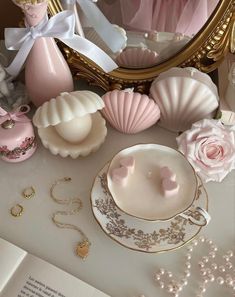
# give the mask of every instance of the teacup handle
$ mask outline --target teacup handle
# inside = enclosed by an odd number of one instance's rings
[[[208,224],[210,221],[211,217],[208,212],[204,209],[198,206],[193,210],[189,211],[192,213],[188,215],[183,213],[180,216],[190,221],[191,223],[201,227],[204,226],[208,225]],[[196,213],[195,212],[199,213],[200,217],[203,217],[203,220],[198,220],[193,217],[192,214]]]

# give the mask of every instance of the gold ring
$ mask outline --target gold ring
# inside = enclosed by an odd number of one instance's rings
[[[10,214],[15,217],[20,217],[23,213],[24,209],[22,205],[18,204],[17,204],[10,209]]]
[[[35,190],[32,186],[30,187],[29,187],[23,190],[22,194],[25,199],[31,199],[35,194]]]

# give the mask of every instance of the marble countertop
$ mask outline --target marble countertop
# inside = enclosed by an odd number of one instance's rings
[[[130,250],[111,240],[101,229],[93,217],[90,201],[90,193],[94,178],[107,161],[120,150],[128,146],[138,143],[157,143],[176,148],[175,134],[157,126],[153,127],[141,133],[134,135],[124,135],[108,126],[108,135],[105,142],[97,152],[85,158],[74,159],[54,156],[38,142],[39,146],[32,158],[22,163],[12,164],[0,161],[0,186],[1,190],[0,207],[0,237],[9,241],[21,247],[29,252],[57,266],[114,297],[136,297],[143,293],[147,297],[159,296],[164,297],[168,295],[156,286],[153,280],[153,273],[160,267],[166,268],[176,273],[183,272],[185,248],[161,254],[147,254]],[[200,232],[214,240],[223,251],[231,249],[235,241],[235,205],[234,201],[235,193],[235,170],[226,177],[222,183],[207,183],[206,187],[209,197],[209,212],[212,217],[211,223]],[[66,220],[82,228],[92,243],[89,257],[84,262],[76,256],[73,250],[79,239],[79,234],[74,231],[58,229],[51,221],[51,216],[54,211],[64,209],[64,206],[58,205],[50,198],[49,189],[54,181],[69,175],[73,179],[72,183],[63,187],[63,194],[71,196],[79,195],[85,205],[79,214]],[[24,216],[16,219],[9,215],[9,210],[13,204],[21,202],[25,209]],[[22,189],[31,185],[37,190],[34,198],[30,200],[24,200],[21,195]],[[182,297],[191,296],[194,291],[199,274],[195,274],[192,278],[187,290],[182,293]],[[225,289],[220,291],[215,285],[213,294],[207,296],[230,296]]]
[[[105,142],[97,152],[84,158],[79,158],[75,160],[51,155],[49,151],[43,147],[38,138],[38,148],[35,154],[28,160],[22,163],[14,164],[6,163],[0,160],[0,237],[53,264],[114,297],[138,297],[141,293],[148,297],[165,297],[170,296],[157,287],[153,279],[153,274],[160,266],[178,274],[183,273],[184,256],[187,251],[184,247],[178,250],[159,254],[148,254],[130,250],[120,245],[108,237],[101,229],[94,218],[91,210],[90,195],[92,184],[99,171],[117,152],[126,147],[139,143],[156,143],[176,148],[175,134],[155,125],[151,128],[141,133],[134,135],[125,135],[118,132],[108,125],[108,134]],[[213,240],[221,250],[220,254],[224,251],[233,248],[235,241],[235,169],[220,183],[211,182],[205,185],[209,198],[209,212],[212,218],[210,224],[200,232]],[[63,194],[71,196],[78,196],[82,199],[84,206],[79,214],[68,218],[69,222],[82,228],[91,242],[90,254],[84,262],[75,255],[74,250],[76,243],[80,240],[79,235],[76,231],[59,229],[52,223],[51,216],[54,211],[64,209],[64,206],[58,205],[50,198],[50,187],[56,180],[69,175],[72,179],[72,183],[63,188]],[[182,292],[181,297],[196,296],[195,289],[200,278],[196,270],[198,256],[193,261],[193,275],[186,290]],[[231,291],[227,291],[224,287],[213,285],[205,296],[209,297],[232,296]],[[23,216],[17,219],[13,218],[9,213],[9,209],[17,203],[22,203],[25,209]],[[35,197],[30,200],[24,200],[21,195],[23,189],[32,185],[36,191]],[[78,88],[83,89],[88,87],[82,83],[78,82]],[[100,92],[98,88],[90,87],[88,89]],[[198,249],[199,254],[203,251]]]

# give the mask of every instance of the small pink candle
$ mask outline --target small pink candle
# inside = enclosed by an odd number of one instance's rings
[[[7,114],[0,117],[0,155],[1,159],[5,161],[14,163],[23,161],[27,159],[32,156],[36,149],[36,141],[32,124],[28,117],[22,114],[17,119],[17,115],[15,120],[11,118],[12,117]]]

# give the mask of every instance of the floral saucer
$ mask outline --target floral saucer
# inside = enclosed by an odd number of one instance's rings
[[[155,253],[173,250],[182,246],[194,238],[201,230],[202,226],[196,225],[186,218],[180,215],[178,215],[172,219],[167,221],[149,222],[138,219],[123,213],[115,204],[109,192],[107,185],[107,180],[106,176],[109,164],[106,164],[104,168],[99,173],[95,179],[91,193],[91,201],[93,214],[99,225],[108,236],[123,246],[133,250],[150,253]],[[199,207],[208,210],[208,198],[207,193],[200,179],[198,179],[198,188],[197,196],[191,208]],[[200,219],[195,217],[196,221]],[[193,216],[197,216],[196,212]]]

